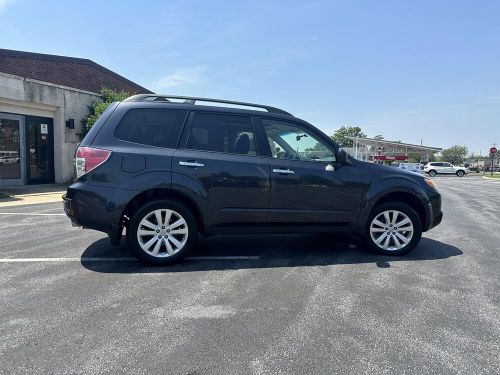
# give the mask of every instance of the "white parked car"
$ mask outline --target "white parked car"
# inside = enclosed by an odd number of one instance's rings
[[[455,166],[450,163],[446,162],[431,162],[426,164],[424,168],[424,172],[429,174],[431,177],[437,174],[454,174],[461,177],[468,173],[468,169],[464,167]]]

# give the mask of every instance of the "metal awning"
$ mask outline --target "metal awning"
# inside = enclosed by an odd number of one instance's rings
[[[405,143],[394,141],[384,140],[380,140],[372,138],[367,138],[355,137],[347,136],[346,138],[354,142],[354,148],[358,149],[359,148],[365,146],[370,146],[371,151],[375,152],[379,149],[383,149],[384,154],[403,154],[405,155],[409,153],[426,154],[433,154],[442,151],[442,148],[419,145]]]

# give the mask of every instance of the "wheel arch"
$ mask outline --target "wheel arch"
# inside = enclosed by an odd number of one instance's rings
[[[153,201],[163,199],[173,199],[183,204],[192,211],[196,219],[200,231],[203,235],[205,231],[204,220],[200,208],[196,203],[196,202],[184,194],[171,188],[152,188],[142,192],[133,197],[126,206],[121,215],[121,221],[122,225],[126,225],[126,223],[131,216],[140,206]]]
[[[427,216],[426,212],[425,207],[421,199],[417,196],[407,191],[395,191],[383,195],[377,199],[371,208],[368,217],[370,217],[372,213],[376,208],[382,204],[392,202],[400,202],[406,204],[415,210],[421,220],[422,228],[427,228]]]

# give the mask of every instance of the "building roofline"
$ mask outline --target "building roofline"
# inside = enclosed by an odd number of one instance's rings
[[[34,83],[52,87],[59,88],[65,90],[82,93],[95,96],[101,97],[102,95],[99,93],[94,92],[90,91],[62,85],[35,79],[20,76],[8,73],[0,72],[0,76],[19,80]]]
[[[152,93],[151,91],[120,75],[89,59],[56,55],[47,54],[23,51],[4,49],[0,49],[0,56],[7,56],[19,58],[27,58],[48,61],[52,61],[74,63],[92,66],[102,71],[128,83],[133,86],[140,90],[147,91],[148,93]]]
[[[426,146],[411,144],[393,141],[385,140],[380,140],[372,138],[362,137],[358,137],[346,136],[346,138],[355,142],[367,144],[372,145],[388,145],[406,147],[414,149],[418,149],[422,150],[438,152],[442,151],[442,148]]]

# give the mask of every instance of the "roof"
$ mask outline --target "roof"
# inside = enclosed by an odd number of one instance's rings
[[[102,87],[106,87],[119,91],[123,90],[132,94],[143,93],[151,93],[151,91],[92,61],[88,59],[53,55],[3,49],[0,49],[0,72],[51,83],[91,92],[99,93]]]
[[[348,139],[358,143],[359,146],[372,146],[378,148],[384,148],[386,153],[396,153],[400,152],[405,153],[409,152],[414,153],[434,153],[442,151],[442,148],[419,145],[404,143],[396,141],[382,140],[372,138],[347,136]]]

